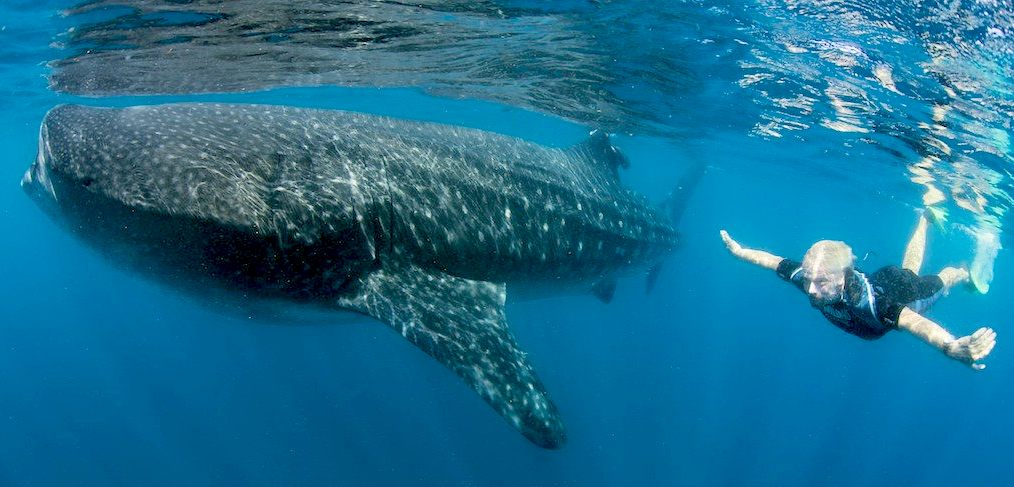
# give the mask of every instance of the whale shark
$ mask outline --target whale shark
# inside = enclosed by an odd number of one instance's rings
[[[678,244],[675,222],[693,185],[684,181],[666,204],[655,205],[620,184],[619,169],[630,163],[603,132],[592,132],[586,141],[567,148],[548,147],[489,131],[351,112],[264,105],[183,103],[119,108],[61,105],[49,110],[40,127],[37,157],[22,179],[22,186],[53,219],[112,261],[179,290],[208,299],[229,299],[237,303],[280,301],[367,316],[385,324],[457,375],[511,425],[537,446],[557,449],[567,440],[559,412],[506,323],[505,304],[508,295],[540,295],[551,292],[589,292],[608,302],[618,277],[644,272],[652,283],[662,262]]]

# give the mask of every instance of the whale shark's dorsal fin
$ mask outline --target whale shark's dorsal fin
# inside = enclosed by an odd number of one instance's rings
[[[465,279],[426,270],[409,263],[385,263],[381,268],[360,279],[351,295],[338,301],[339,305],[368,315],[388,324],[415,345],[456,373],[502,416],[532,442],[546,448],[558,448],[565,440],[565,431],[556,408],[508,329],[504,313],[505,285]]]
[[[620,167],[625,168],[629,168],[629,160],[617,148],[613,146],[607,134],[601,130],[594,130],[589,133],[589,137],[584,141],[574,146],[572,150],[587,157],[592,163],[596,164],[614,178],[618,178],[618,171]]]

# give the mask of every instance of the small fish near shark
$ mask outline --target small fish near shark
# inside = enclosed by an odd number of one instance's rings
[[[38,204],[67,229],[117,263],[180,290],[222,291],[242,302],[258,299],[284,301],[364,314],[386,324],[460,377],[512,426],[541,448],[558,448],[567,438],[558,411],[506,324],[504,306],[508,293],[553,289],[589,291],[608,302],[617,276],[649,272],[649,288],[663,260],[677,245],[676,223],[703,165],[691,170],[666,204],[654,205],[620,185],[617,170],[628,163],[603,132],[593,132],[588,140],[569,148],[551,148],[487,131],[349,112],[262,105],[188,103],[120,108],[59,105],[48,112],[40,128],[38,157],[23,177],[22,185]]]

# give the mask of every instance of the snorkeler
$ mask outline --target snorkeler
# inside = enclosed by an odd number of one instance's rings
[[[927,218],[924,212],[906,249],[902,266],[886,266],[868,275],[854,267],[855,256],[845,242],[822,240],[812,245],[800,263],[759,250],[744,248],[723,230],[719,233],[730,252],[738,258],[775,271],[783,279],[792,283],[809,296],[811,304],[836,326],[849,333],[868,340],[878,339],[892,329],[906,330],[953,358],[979,371],[986,366],[977,362],[988,355],[995,345],[996,332],[984,326],[968,336],[956,338],[941,326],[920,314],[955,285],[969,282],[968,270],[947,266],[938,275],[919,276],[926,244]]]

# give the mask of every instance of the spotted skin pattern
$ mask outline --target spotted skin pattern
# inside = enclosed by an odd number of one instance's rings
[[[39,155],[21,184],[59,222],[114,261],[193,294],[220,299],[275,298],[358,312],[382,321],[458,375],[512,425],[539,447],[558,448],[567,438],[557,410],[508,328],[503,309],[508,291],[545,288],[589,290],[595,285],[659,263],[676,245],[676,234],[668,218],[641,197],[621,187],[615,171],[627,162],[600,132],[572,148],[552,148],[485,131],[355,113],[274,106],[193,103],[111,109],[64,105],[51,109],[40,128]]]

